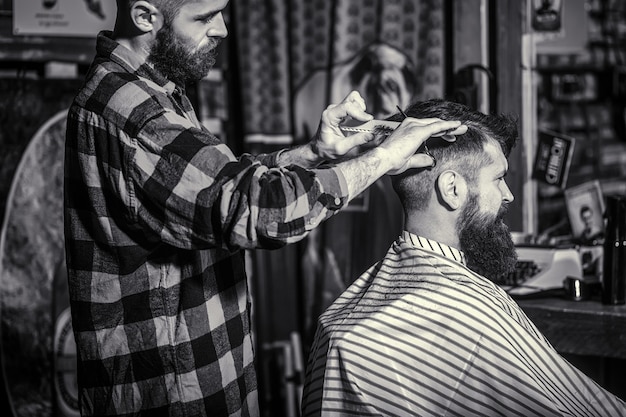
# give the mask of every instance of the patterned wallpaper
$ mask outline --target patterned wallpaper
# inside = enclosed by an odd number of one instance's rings
[[[412,100],[442,96],[444,91],[443,68],[444,29],[443,24],[443,0],[240,0],[235,11],[239,48],[240,72],[247,135],[255,137],[261,135],[271,142],[272,136],[282,139],[295,135],[296,141],[306,140],[316,127],[322,110],[329,104],[340,100],[354,87],[377,89],[376,83],[394,68],[405,79],[401,83],[409,98],[395,100],[401,105]],[[399,76],[387,75],[397,81]],[[367,81],[359,78],[366,73]],[[381,70],[377,73],[371,69],[375,67]],[[396,108],[388,103],[385,108]]]
[[[290,130],[289,92],[289,73],[287,23],[285,18],[287,11],[287,2],[280,0],[239,0],[236,5],[235,14],[238,31],[236,35],[239,48],[240,75],[243,85],[242,92],[244,107],[243,112],[247,133],[285,134]]]
[[[329,52],[330,42],[332,38],[331,25],[333,16],[332,7],[335,2],[323,0],[305,1],[293,2],[290,13],[290,29],[291,43],[290,47],[291,61],[291,66],[293,73],[293,85],[296,86],[301,83],[312,70],[326,68],[331,61]]]

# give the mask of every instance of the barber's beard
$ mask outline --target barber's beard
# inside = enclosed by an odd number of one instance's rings
[[[509,230],[503,219],[507,211],[508,206],[504,205],[496,216],[480,212],[476,196],[472,196],[464,208],[456,226],[459,231],[460,246],[466,257],[468,268],[494,282],[498,279],[513,271],[517,258],[515,247]]]
[[[177,36],[169,26],[164,26],[157,34],[156,40],[150,51],[149,60],[159,72],[172,81],[180,85],[184,85],[189,82],[193,82],[198,81],[206,76],[216,61],[216,49],[220,42],[220,38],[211,38],[209,44],[201,48],[195,52],[191,52],[189,46],[181,37]]]

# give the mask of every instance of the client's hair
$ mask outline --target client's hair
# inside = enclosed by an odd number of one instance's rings
[[[476,111],[465,105],[440,99],[433,99],[414,103],[405,110],[405,114],[410,117],[421,118],[439,118],[445,120],[459,120],[469,128],[465,134],[457,136],[455,142],[449,143],[440,138],[429,138],[425,145],[436,160],[436,166],[432,168],[418,169],[411,169],[400,175],[392,177],[392,184],[405,209],[421,210],[425,208],[438,177],[443,171],[451,169],[462,175],[470,183],[476,182],[479,169],[492,161],[484,151],[484,146],[488,141],[492,141],[500,145],[507,158],[518,139],[517,121],[514,117],[507,115],[489,115]],[[398,122],[403,119],[403,115],[397,114],[389,118]]]

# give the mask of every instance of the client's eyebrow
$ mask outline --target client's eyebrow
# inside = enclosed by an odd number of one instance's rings
[[[503,178],[507,176],[508,172],[508,168],[505,168],[504,170],[498,171],[495,177],[498,178]]]
[[[196,20],[201,21],[209,21],[215,17],[216,15],[220,13],[220,11],[214,11],[206,13],[200,15],[196,15],[195,18]]]

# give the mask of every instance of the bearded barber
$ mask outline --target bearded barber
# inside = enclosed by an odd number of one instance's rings
[[[360,95],[352,92],[344,101],[325,110],[317,134],[305,145],[273,154],[237,156],[201,125],[185,93],[184,84],[202,79],[213,65],[216,46],[227,34],[222,14],[228,0],[119,0],[115,31],[98,34],[96,55],[84,85],[72,104],[67,120],[65,194],[65,234],[73,329],[77,345],[80,406],[82,415],[259,416],[253,345],[250,332],[250,303],[242,248],[277,248],[300,239],[384,174],[433,164],[428,155],[414,155],[420,144],[433,133],[464,128],[454,121],[408,119],[382,143],[352,159],[323,167],[318,167],[373,139],[366,134],[344,137],[337,124],[348,116],[365,122],[371,118]]]

